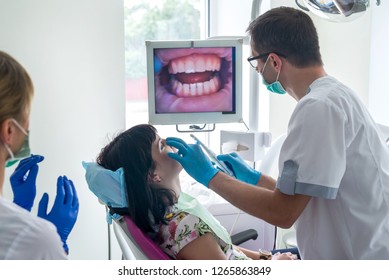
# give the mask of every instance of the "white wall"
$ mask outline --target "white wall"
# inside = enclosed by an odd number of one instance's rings
[[[372,5],[371,48],[371,53],[370,76],[366,77],[370,79],[369,90],[370,95],[369,102],[369,109],[376,121],[389,127],[389,112],[388,108],[389,100],[389,91],[387,85],[389,74],[388,66],[389,64],[389,40],[387,35],[389,23],[389,5],[388,1],[380,1],[382,2],[380,6]]]
[[[210,0],[210,12],[211,16],[210,25],[210,36],[233,36],[242,37],[246,35],[245,31],[250,21],[251,9],[251,0],[240,1],[230,0]],[[243,111],[243,118],[245,122],[249,122],[249,117],[247,108],[249,107],[248,103],[249,97],[248,93],[249,89],[248,79],[249,75],[249,66],[245,59],[250,55],[248,45],[243,46],[243,62],[242,67],[243,71],[242,75],[243,89],[243,96],[242,101],[244,110]],[[229,124],[226,125],[218,124],[218,128],[229,130],[232,130],[231,126],[237,129],[244,127],[243,125]],[[216,137],[218,143],[219,141],[218,135],[214,135],[212,141]],[[235,11],[239,10],[239,12]]]
[[[251,20],[252,0],[234,1],[236,0],[211,0],[210,5],[211,19],[210,23],[211,25],[210,36],[247,36],[246,30]],[[249,45],[248,45],[244,45],[243,54],[242,78],[243,84],[243,119],[249,127],[261,131],[268,131],[269,127],[268,118],[269,120],[269,96],[267,92],[263,93],[265,88],[259,85],[261,91],[259,97],[253,101],[258,102],[257,106],[259,107],[259,120],[251,125],[249,116],[251,107],[249,103],[251,101],[249,95],[250,87],[249,80],[251,67],[246,59],[251,53]],[[228,126],[217,125],[223,129],[230,130],[232,129],[245,130],[245,127],[241,125],[235,127],[228,123]],[[262,13],[270,8],[270,0],[263,0],[260,8]]]
[[[20,61],[31,75],[35,85],[35,96],[32,109],[30,131],[30,143],[33,153],[44,155],[46,159],[41,163],[37,183],[38,191],[35,209],[43,192],[48,192],[50,196],[49,207],[55,198],[57,175],[66,175],[73,180],[77,188],[80,202],[80,210],[78,220],[69,238],[70,259],[107,259],[107,233],[103,207],[97,203],[96,199],[87,187],[81,162],[94,160],[103,145],[107,143],[107,136],[125,127],[124,65],[123,0],[69,0],[65,1],[53,0],[0,0],[0,49],[9,53]],[[6,196],[11,197],[10,188],[6,177],[4,190]]]

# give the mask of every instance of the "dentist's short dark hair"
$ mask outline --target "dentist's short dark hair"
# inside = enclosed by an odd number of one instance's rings
[[[305,67],[322,65],[318,36],[316,29],[312,20],[305,12],[291,7],[279,7],[270,10],[259,16],[250,23],[246,31],[248,32],[251,38],[251,47],[259,54],[274,52],[284,54],[289,62],[296,67],[301,68]],[[264,62],[267,57],[263,57]]]

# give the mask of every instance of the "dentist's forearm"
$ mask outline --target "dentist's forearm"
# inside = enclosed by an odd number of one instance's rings
[[[209,184],[209,188],[216,192],[232,204],[241,209],[245,212],[255,216],[261,219],[267,220],[271,219],[268,214],[273,213],[272,195],[273,191],[265,188],[248,184],[231,177],[222,172],[218,172],[211,180]],[[270,185],[270,181],[265,183]]]
[[[237,180],[221,172],[219,172],[210,180],[208,187],[220,195],[232,204],[247,213],[274,225],[284,228],[289,228],[294,223],[310,200],[310,196],[300,195],[287,195],[280,192],[275,186],[275,180],[268,176],[265,176],[259,180],[258,184],[264,187],[253,186]],[[273,186],[274,189],[267,189]]]
[[[260,178],[257,183],[257,186],[265,188],[269,190],[274,190],[276,186],[276,180],[269,176],[264,174],[261,174]]]

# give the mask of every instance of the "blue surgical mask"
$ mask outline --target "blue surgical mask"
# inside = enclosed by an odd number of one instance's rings
[[[269,55],[262,70],[260,73],[262,74],[262,79],[263,83],[267,88],[269,91],[274,93],[281,94],[285,94],[286,92],[286,91],[282,85],[278,80],[280,74],[280,70],[278,73],[276,79],[276,81],[270,84],[266,82],[266,81],[263,76],[263,73],[268,61],[270,57]]]
[[[9,167],[13,165],[18,162],[18,161],[31,155],[31,153],[29,143],[29,132],[28,134],[19,123],[14,119],[12,119],[12,120],[17,127],[26,135],[24,142],[21,148],[18,152],[14,153],[12,152],[11,148],[7,145],[5,143],[5,148],[6,148],[10,156],[10,157],[6,162],[6,167]]]

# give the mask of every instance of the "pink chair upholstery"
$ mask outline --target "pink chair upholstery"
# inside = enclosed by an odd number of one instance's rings
[[[129,232],[139,248],[150,260],[168,260],[170,259],[168,255],[164,252],[163,252],[161,248],[156,244],[145,234],[141,231],[129,217],[125,216],[124,217],[125,221]]]

